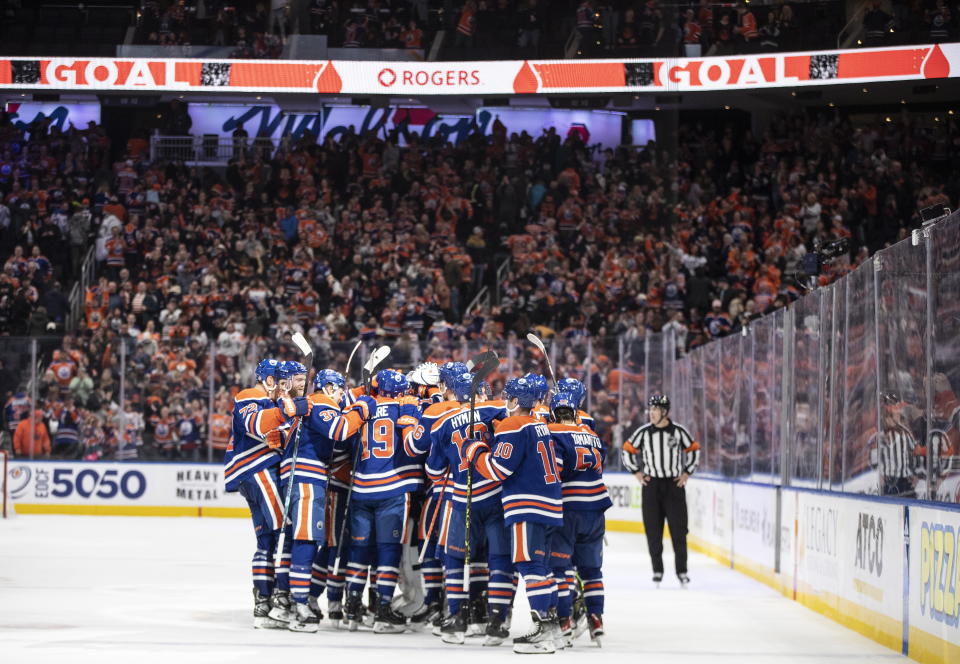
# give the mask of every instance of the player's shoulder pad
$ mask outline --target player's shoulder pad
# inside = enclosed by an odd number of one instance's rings
[[[578,425],[579,431],[599,437],[599,436],[588,424],[582,423]]]
[[[584,432],[580,425],[575,425],[556,423],[551,423],[547,425],[551,433],[580,433]]]
[[[543,422],[533,417],[524,415],[514,415],[499,421],[495,426],[495,434],[503,434],[518,431],[529,425],[542,425]]]
[[[489,400],[481,403],[482,405],[487,407],[506,408],[506,401],[501,399],[496,400]]]
[[[336,403],[325,394],[314,392],[316,393],[311,394],[309,398],[314,407],[328,408],[340,411],[340,406]]]
[[[431,427],[431,432],[439,431],[448,420],[470,408],[464,407],[456,402],[446,402],[456,404],[456,406],[444,412],[436,419]]]
[[[594,419],[592,415],[591,415],[582,409],[577,411],[577,416],[581,418],[587,418],[592,420]]]
[[[427,407],[423,414],[424,416],[431,417],[439,417],[441,416],[450,410],[455,409],[459,409],[460,404],[456,401],[442,401],[440,402],[434,403]]]
[[[365,390],[364,386],[360,385],[353,388],[349,390],[351,395],[355,398],[366,394],[366,390]]]
[[[397,398],[378,395],[374,397],[379,407],[380,406],[391,405],[398,406],[399,404]]]
[[[243,389],[235,396],[235,402],[254,400],[269,399],[266,393],[259,385],[258,387]]]

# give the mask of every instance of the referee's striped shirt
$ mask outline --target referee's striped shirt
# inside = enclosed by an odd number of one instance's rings
[[[881,475],[891,478],[904,478],[913,476],[915,468],[916,458],[915,458],[917,443],[911,432],[902,426],[884,429],[879,448]]]
[[[642,472],[646,475],[658,478],[677,478],[684,472],[692,475],[696,469],[700,458],[699,445],[682,426],[670,421],[666,427],[659,428],[649,423],[638,428],[623,445],[622,460],[625,467],[631,472]]]

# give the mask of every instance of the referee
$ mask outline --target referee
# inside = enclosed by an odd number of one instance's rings
[[[916,467],[924,461],[920,458],[927,452],[923,446],[919,446],[912,432],[903,424],[900,413],[902,402],[896,394],[886,392],[882,397],[883,404],[882,435],[878,442],[882,495],[891,495],[905,497],[915,497]]]
[[[688,516],[684,487],[689,477],[695,470],[699,460],[699,443],[693,440],[685,428],[675,423],[668,416],[671,401],[664,395],[655,394],[648,399],[649,423],[637,429],[624,444],[622,454],[623,464],[635,475],[642,486],[642,508],[645,531],[654,574],[653,581],[659,585],[664,571],[662,558],[664,518],[669,525],[675,559],[675,569],[681,585],[686,586],[689,582],[687,571],[687,547],[686,540]]]

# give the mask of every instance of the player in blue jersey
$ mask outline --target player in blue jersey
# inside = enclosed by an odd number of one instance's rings
[[[551,548],[551,565],[558,584],[558,617],[562,634],[568,645],[572,645],[574,629],[573,602],[577,587],[575,572],[579,574],[583,584],[583,592],[591,638],[599,644],[604,631],[602,621],[604,594],[602,572],[602,552],[605,529],[605,512],[612,504],[603,479],[603,468],[606,452],[602,441],[587,425],[577,422],[577,397],[561,391],[552,397],[550,405],[554,422],[549,425],[558,459],[562,461],[562,473],[563,527],[554,532]]]
[[[414,629],[420,629],[427,623],[433,623],[435,627],[439,627],[441,616],[440,596],[443,588],[443,570],[440,552],[438,548],[444,515],[449,509],[450,489],[446,478],[442,478],[427,489],[426,496],[421,509],[417,532],[417,549],[426,549],[420,568],[423,580],[424,591],[423,606],[410,617],[410,626]],[[404,442],[408,456],[425,459],[430,447],[430,431],[435,422],[448,412],[459,409],[459,403],[449,386],[457,374],[466,372],[466,365],[459,362],[447,362],[437,368],[437,394],[430,398],[435,400],[424,408],[414,435]]]
[[[372,384],[374,398],[358,397],[357,406],[368,410],[358,443],[359,447],[353,481],[353,493],[349,516],[350,538],[347,569],[347,599],[345,611],[351,630],[355,629],[361,617],[363,588],[366,584],[367,571],[370,564],[376,562],[378,603],[374,625],[375,633],[397,633],[405,630],[406,619],[390,607],[399,574],[399,567],[411,506],[411,497],[423,484],[422,468],[411,460],[403,451],[403,440],[412,435],[419,422],[418,399],[406,395],[409,385],[404,375],[389,369],[377,373]]]
[[[580,381],[574,378],[564,378],[557,382],[557,391],[569,394],[574,400],[577,411],[577,423],[587,425],[590,429],[595,430],[595,419],[581,408],[586,392],[584,384]]]
[[[429,479],[438,483],[448,478],[452,483],[452,508],[443,521],[447,535],[444,561],[447,605],[451,619],[442,626],[442,639],[448,643],[464,643],[471,604],[466,600],[476,598],[482,602],[482,587],[471,588],[470,599],[465,591],[464,566],[466,538],[467,475],[469,468],[463,455],[463,444],[471,438],[471,411],[469,406],[473,373],[463,373],[458,376],[448,377],[446,382],[452,390],[458,403],[456,408],[447,412],[432,425],[429,432],[419,426],[414,437],[415,445],[425,438],[430,440],[426,469]],[[473,474],[471,492],[471,518],[470,539],[471,559],[482,562],[485,552],[489,570],[488,607],[482,607],[484,616],[489,615],[490,625],[496,624],[490,645],[498,645],[507,635],[499,635],[506,620],[513,594],[512,576],[513,572],[509,554],[509,543],[503,521],[503,512],[499,497],[501,490],[499,482]],[[479,403],[474,410],[472,432],[473,438],[488,441],[492,438],[493,422],[507,416],[500,405]]]
[[[343,376],[332,370],[326,369],[319,372],[314,380],[315,392],[310,396],[311,408],[302,424],[293,479],[290,514],[290,540],[292,544],[290,575],[290,587],[296,615],[290,626],[291,631],[317,632],[322,615],[316,605],[308,602],[314,573],[325,573],[326,559],[321,569],[315,568],[318,549],[326,540],[326,496],[329,470],[328,463],[332,458],[335,446],[343,443],[360,429],[363,423],[361,410],[353,409],[345,413],[340,408],[345,382]],[[281,470],[281,481],[285,490],[289,485],[292,470],[296,427],[292,427],[285,447]],[[296,376],[306,375],[306,367],[293,362]],[[294,391],[300,385],[294,381]]]
[[[258,547],[253,557],[254,609],[254,626],[260,628],[275,628],[286,627],[286,622],[269,617],[272,608],[282,612],[290,604],[284,588],[277,588],[273,560],[282,517],[282,504],[278,473],[282,443],[281,427],[298,415],[305,415],[309,407],[305,398],[292,398],[280,389],[279,374],[281,363],[272,359],[265,359],[258,364],[255,371],[257,386],[238,392],[234,403],[231,441],[224,457],[225,468],[224,472],[225,488],[227,492],[240,492],[247,502],[251,512]],[[279,408],[275,401],[279,396],[282,404]]]
[[[493,450],[485,441],[472,441],[466,446],[465,457],[483,477],[501,482],[505,523],[510,533],[512,560],[517,570],[523,576],[534,628],[528,633],[514,639],[514,651],[520,653],[550,653],[555,651],[557,642],[561,643],[556,615],[557,587],[550,568],[550,545],[553,531],[563,525],[560,468],[548,426],[532,416],[532,410],[542,395],[539,382],[521,378],[509,380],[505,386],[506,406],[509,416],[496,427]]]
[[[537,394],[537,400],[531,411],[531,415],[535,418],[546,423],[550,421],[550,414],[549,407],[547,403],[549,389],[547,381],[542,375],[533,373],[527,373],[522,376],[523,379],[533,385]]]

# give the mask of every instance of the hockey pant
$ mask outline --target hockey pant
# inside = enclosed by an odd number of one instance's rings
[[[325,486],[304,482],[294,483],[291,499],[290,516],[291,523],[288,527],[287,539],[291,540],[291,551],[289,581],[292,600],[305,605],[310,593],[315,561],[319,542],[324,542],[326,535],[326,507]]]
[[[444,571],[447,605],[450,614],[457,614],[464,599],[477,600],[487,591],[488,607],[490,611],[502,609],[504,614],[512,602],[515,588],[513,582],[513,568],[510,558],[510,546],[504,525],[502,507],[499,500],[494,499],[471,507],[470,548],[471,556],[469,594],[464,586],[464,565],[466,550],[466,512],[456,509],[452,510],[445,522],[446,538],[446,555],[444,561]]]
[[[352,501],[350,516],[350,539],[346,581],[348,594],[361,594],[366,581],[368,568],[375,560],[377,577],[376,588],[381,603],[390,603],[398,581],[400,561],[411,510],[411,495],[406,493],[399,496],[374,500]]]
[[[253,585],[262,596],[269,596],[276,585],[285,590],[286,575],[283,575],[284,586],[280,586],[280,570],[274,570],[274,560],[282,515],[282,501],[280,495],[277,468],[268,468],[257,473],[240,484],[239,491],[246,501],[250,510],[256,537],[257,546],[252,562]]]
[[[573,604],[577,595],[576,572],[580,575],[583,584],[584,600],[588,613],[603,614],[604,594],[602,572],[603,537],[605,530],[605,520],[603,510],[566,510],[563,515],[564,523],[562,527],[555,530],[552,537],[550,560],[558,588],[557,614],[561,618],[571,616]]]
[[[542,617],[546,617],[550,609],[557,606],[558,588],[552,572],[548,565],[550,558],[550,547],[554,526],[549,526],[541,523],[521,521],[510,525],[511,546],[512,560],[517,570],[523,578],[530,607]]]

